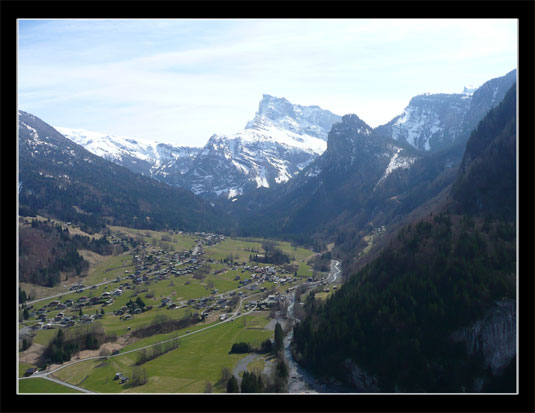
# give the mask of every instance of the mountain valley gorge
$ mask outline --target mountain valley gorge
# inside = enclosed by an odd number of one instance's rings
[[[253,119],[233,136],[212,135],[203,147],[186,147],[70,128],[53,127],[30,113],[18,111],[19,167],[19,216],[44,216],[78,224],[89,235],[113,224],[139,229],[214,232],[229,236],[272,238],[310,247],[319,255],[326,253],[342,262],[344,285],[326,300],[314,300],[314,290],[300,306],[307,316],[293,328],[292,354],[299,363],[325,380],[335,378],[359,392],[514,392],[516,380],[516,228],[517,74],[515,70],[460,94],[426,94],[413,97],[403,112],[384,125],[373,128],[353,113],[340,116],[317,106],[301,106],[265,93]]]

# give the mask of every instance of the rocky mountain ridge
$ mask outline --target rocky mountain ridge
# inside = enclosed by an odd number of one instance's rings
[[[294,105],[284,98],[278,98],[264,94],[254,118],[248,122],[243,130],[231,136],[213,135],[203,148],[181,147],[146,140],[114,136],[84,130],[59,127],[57,129],[67,137],[95,154],[138,173],[149,176],[169,184],[186,188],[206,198],[216,198],[221,196],[231,199],[249,190],[261,187],[266,188],[289,181],[318,156],[325,151],[328,132],[333,124],[342,118],[317,106]]]
[[[188,172],[184,175],[183,185],[195,193],[205,197],[216,195],[231,199],[248,191],[258,188],[268,188],[289,181],[326,150],[327,136],[331,126],[342,118],[316,106],[294,105],[284,98],[278,98],[265,94],[260,102],[258,110],[253,120],[249,121],[244,130],[230,137],[213,135],[205,146],[199,153]]]
[[[389,136],[398,141],[404,141],[420,151],[425,152],[436,152],[464,139],[468,139],[469,134],[487,112],[502,100],[512,84],[516,82],[516,69],[503,76],[488,81],[478,88],[465,87],[462,94],[424,94],[413,97],[404,111],[389,122],[376,128],[375,133],[385,136]]]
[[[130,169],[172,185],[185,188],[205,198],[215,199],[219,198],[233,199],[261,188],[272,188],[288,182],[302,172],[327,150],[327,137],[333,125],[341,121],[341,117],[317,106],[305,106],[293,104],[286,99],[264,94],[254,118],[248,122],[243,130],[231,136],[213,135],[203,148],[176,147],[160,143],[77,130],[59,128],[65,135],[94,153]],[[400,150],[391,154],[389,163],[374,190],[383,184],[392,171],[410,170],[416,157],[436,153],[457,146],[459,154],[471,131],[485,114],[502,100],[510,86],[516,79],[516,69],[503,76],[489,81],[477,88],[465,86],[463,92],[458,94],[426,94],[413,97],[403,112],[385,125],[360,131],[376,139],[383,138],[392,139],[407,152],[409,145],[421,154],[406,158]],[[306,173],[316,175],[319,170],[317,164]],[[454,160],[452,165],[456,165],[459,160]]]
[[[172,185],[180,185],[179,177],[188,171],[195,157],[202,148],[181,146],[179,147],[164,143],[153,141],[113,135],[80,129],[76,129],[61,127],[54,128],[69,139],[82,146],[92,153],[129,169],[134,172],[149,176]]]

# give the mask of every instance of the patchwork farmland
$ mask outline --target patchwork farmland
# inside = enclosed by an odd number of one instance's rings
[[[244,371],[255,371],[269,377],[276,370],[273,354],[259,349],[268,341],[273,341],[275,324],[285,310],[287,292],[299,285],[321,279],[325,274],[314,270],[309,260],[315,255],[313,251],[283,242],[255,239],[231,238],[216,234],[148,231],[121,227],[110,227],[106,236],[111,244],[121,245],[122,252],[112,256],[92,256],[91,267],[85,277],[74,277],[47,293],[43,286],[38,294],[28,292],[31,298],[20,309],[19,393],[50,393],[79,390],[100,393],[184,393],[225,392],[229,373],[241,379]],[[53,353],[58,342],[78,343],[73,353],[58,360]],[[253,350],[246,353],[230,353],[234,343],[248,343]],[[280,258],[272,258],[273,251]]]

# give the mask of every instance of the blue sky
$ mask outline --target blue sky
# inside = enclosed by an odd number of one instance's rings
[[[18,51],[18,107],[39,117],[51,125],[84,129],[187,146],[203,146],[212,134],[232,134],[242,129],[254,116],[263,93],[286,98],[294,104],[317,105],[340,115],[354,113],[373,127],[386,123],[401,112],[413,96],[423,93],[460,93],[465,85],[478,86],[492,78],[502,76],[517,66],[517,21],[512,19],[199,19],[139,20],[19,20]]]

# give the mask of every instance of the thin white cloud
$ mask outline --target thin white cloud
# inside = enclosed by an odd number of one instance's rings
[[[285,97],[297,104],[315,104],[339,114],[354,112],[372,126],[387,122],[402,110],[412,96],[425,92],[460,92],[465,83],[479,84],[493,77],[502,75],[516,66],[516,22],[511,20],[313,20],[187,20],[51,21],[22,27],[19,39],[19,101],[23,109],[47,116],[44,120],[62,126],[101,130],[120,135],[166,140],[179,144],[202,145],[212,133],[233,133],[255,114],[262,92]]]

